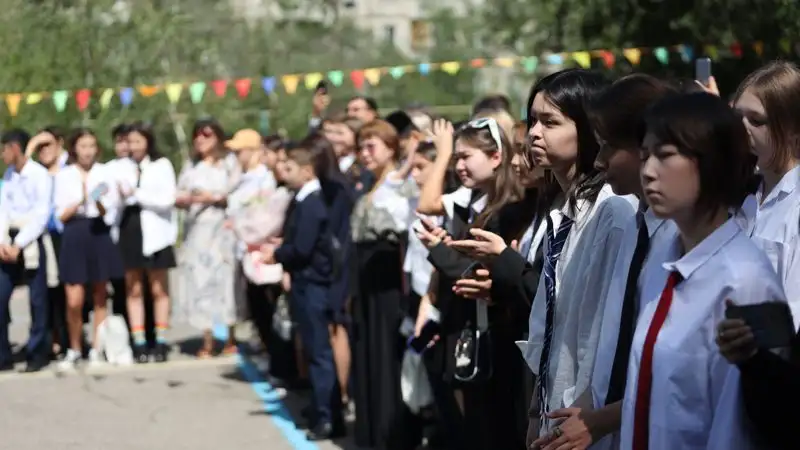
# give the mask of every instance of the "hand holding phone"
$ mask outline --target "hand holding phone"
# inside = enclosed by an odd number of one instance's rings
[[[795,331],[791,310],[786,302],[773,301],[759,304],[745,305],[736,305],[729,302],[725,312],[726,318],[743,320],[751,329],[756,343],[759,348],[766,349],[789,347],[794,339]]]

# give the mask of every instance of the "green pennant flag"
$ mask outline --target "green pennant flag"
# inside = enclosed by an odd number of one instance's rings
[[[537,56],[533,56],[531,57],[527,57],[523,59],[522,64],[525,72],[529,74],[535,72],[538,66],[539,61]]]
[[[398,79],[402,77],[405,73],[405,68],[401,66],[396,66],[389,69],[390,74],[394,79]]]
[[[659,47],[654,50],[654,54],[656,58],[660,63],[664,65],[668,64],[669,60],[669,53],[667,49],[663,47]]]
[[[57,112],[62,112],[66,107],[67,102],[69,97],[69,92],[65,90],[59,90],[54,92],[53,92],[52,96],[53,102]]]
[[[342,85],[344,79],[344,75],[342,71],[338,70],[333,70],[335,71],[329,71],[327,74],[328,79],[333,83],[333,85],[338,87]]]
[[[189,90],[190,98],[193,104],[199,103],[203,98],[206,87],[206,82],[196,82],[189,85]]]

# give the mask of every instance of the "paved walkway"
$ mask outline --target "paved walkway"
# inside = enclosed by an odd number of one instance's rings
[[[203,361],[195,360],[175,348],[169,363],[120,368],[110,367],[59,374],[49,369],[36,374],[12,373],[0,376],[0,449],[27,450],[75,449],[88,450],[183,450],[271,450],[356,449],[347,441],[316,445],[303,440],[303,433],[294,427],[290,417],[296,417],[303,400],[292,394],[282,401],[270,396],[267,385],[258,379],[258,371],[244,359],[237,356]],[[12,299],[12,316],[11,341],[21,344],[25,342],[29,321],[26,292],[21,288]],[[195,337],[198,333],[186,327],[174,326],[170,337],[175,342]]]

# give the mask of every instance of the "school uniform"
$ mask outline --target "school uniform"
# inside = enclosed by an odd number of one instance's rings
[[[121,184],[124,190],[132,190],[133,194],[127,197],[120,222],[119,242],[118,244],[125,269],[165,270],[176,267],[176,260],[173,247],[177,239],[178,229],[174,205],[176,198],[176,179],[173,165],[165,156],[152,161],[147,155],[138,165],[129,168]]]
[[[314,413],[312,432],[325,424],[341,429],[341,399],[337,382],[332,349],[329,342],[328,321],[330,310],[328,294],[332,278],[332,253],[328,214],[322,195],[320,183],[317,179],[308,182],[296,193],[294,203],[286,223],[283,244],[275,250],[274,257],[292,275],[292,308],[309,362],[309,374],[312,387]]]
[[[763,182],[754,196],[748,197],[743,206],[744,214],[748,220],[745,226],[746,231],[757,246],[767,255],[774,269],[782,281],[792,312],[796,328],[800,326],[800,165],[786,173],[766,197],[763,191],[764,187]]]
[[[594,202],[578,200],[573,210],[567,205],[551,210],[545,218],[548,226],[544,242],[544,266],[530,314],[528,340],[518,344],[529,367],[537,377],[536,395],[540,413],[539,436],[549,431],[555,424],[546,418],[546,413],[564,407],[591,407],[591,377],[594,365],[602,315],[601,301],[608,292],[614,265],[626,224],[639,205],[634,196],[622,197],[614,195],[609,185],[602,188]]]
[[[127,157],[113,159],[105,163],[108,174],[113,178],[113,183],[110,185],[110,189],[118,190],[120,185],[125,183],[129,174],[134,174],[136,170],[136,165],[131,158]],[[119,278],[110,280],[113,289],[112,302],[113,313],[122,316],[128,325],[127,302],[127,294],[125,286],[124,276]],[[113,225],[111,227],[111,236],[113,241],[118,245],[119,241],[119,230],[125,207],[124,199],[118,198],[119,203],[116,208],[116,212]],[[146,308],[151,302],[145,302]]]
[[[655,270],[663,272],[660,268],[668,256],[666,250],[679,231],[673,221],[657,218],[651,210],[639,211],[635,217],[631,217],[624,232],[623,241],[618,253],[608,292],[602,303],[603,313],[600,334],[591,382],[593,408],[599,408],[620,401],[623,397],[627,380],[627,371],[631,345],[636,326],[636,319],[642,308],[640,304],[642,283],[648,272]],[[619,435],[618,431],[591,445],[593,449],[619,449]]]
[[[119,253],[111,237],[111,227],[114,223],[119,202],[119,193],[114,187],[114,179],[102,163],[94,163],[88,172],[84,183],[84,176],[78,165],[71,165],[61,170],[56,177],[55,202],[57,216],[62,218],[64,211],[79,203],[76,213],[65,222],[61,240],[59,267],[61,281],[66,284],[103,283],[123,276],[122,262]],[[105,210],[102,216],[95,201],[85,197],[104,186],[106,191],[100,198],[100,202]]]
[[[639,317],[632,345],[622,412],[621,448],[660,450],[724,449],[729,450],[757,448],[749,433],[742,406],[739,371],[722,357],[715,342],[717,324],[725,318],[725,299],[740,305],[757,304],[766,301],[787,301],[780,281],[768,259],[731,218],[686,254],[682,256],[682,244],[678,235],[669,244],[669,255],[661,273],[648,273],[643,283],[642,298],[645,303]],[[668,282],[662,283],[666,271]]]
[[[47,284],[47,261],[44,243],[44,237],[50,212],[52,185],[52,179],[46,168],[32,160],[27,160],[18,173],[13,165],[7,169],[3,178],[3,188],[0,194],[0,242],[17,246],[21,249],[18,262],[0,262],[0,318],[9,318],[9,302],[15,286],[15,280],[23,278],[29,287],[29,298],[32,320],[26,351],[28,362],[28,370],[37,370],[44,366],[49,358],[48,319],[49,312]],[[8,320],[0,320],[0,369],[9,369],[12,363],[12,355],[8,337]]]

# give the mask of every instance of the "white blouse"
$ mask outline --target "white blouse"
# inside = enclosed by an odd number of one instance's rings
[[[175,244],[177,239],[178,229],[175,207],[176,194],[177,190],[175,173],[172,163],[165,157],[161,157],[155,160],[146,157],[139,164],[130,166],[131,173],[123,178],[129,181],[121,185],[124,190],[134,192],[126,200],[127,205],[138,205],[142,208],[140,214],[143,240],[143,255],[150,256],[157,252]],[[137,188],[136,183],[137,177],[139,181]]]
[[[661,271],[649,271],[642,286],[643,306],[633,340],[622,413],[621,449],[632,449],[635,408],[640,362],[645,339],[669,272],[679,272],[684,280],[675,287],[671,306],[654,346],[649,421],[649,450],[692,450],[719,449],[732,450],[756,448],[748,435],[743,408],[738,369],[722,357],[715,343],[716,326],[725,317],[725,300],[730,299],[737,304],[755,304],[767,301],[787,301],[781,283],[767,258],[731,218],[689,252],[680,257],[680,236],[665,244],[669,252],[668,262],[663,263]]]
[[[593,205],[586,201],[578,201],[575,223],[565,243],[556,270],[556,303],[553,335],[550,350],[548,406],[552,410],[574,405],[591,408],[590,385],[603,310],[601,300],[605,298],[612,280],[612,274],[626,225],[638,206],[638,200],[633,196],[615,196],[607,184],[601,191]],[[529,339],[517,343],[530,369],[538,375],[546,322],[546,288],[542,272],[529,319]],[[558,229],[563,216],[570,214],[565,206],[549,213],[554,227]],[[543,245],[553,236],[546,235]],[[548,428],[554,424],[546,423]],[[541,433],[548,431],[542,428]]]
[[[55,177],[55,189],[54,200],[56,216],[60,218],[66,210],[80,203],[76,213],[77,217],[95,218],[100,215],[96,202],[90,198],[94,190],[104,185],[106,192],[99,199],[105,210],[104,221],[109,227],[115,224],[118,209],[120,205],[120,197],[116,179],[106,165],[101,163],[94,163],[86,176],[85,193],[84,189],[83,174],[78,165],[72,164],[60,170]]]
[[[793,314],[795,327],[800,327],[800,166],[786,173],[764,200],[762,185],[757,194],[746,200],[744,208],[749,219],[747,232],[756,244],[768,257],[774,269],[782,281]]]

